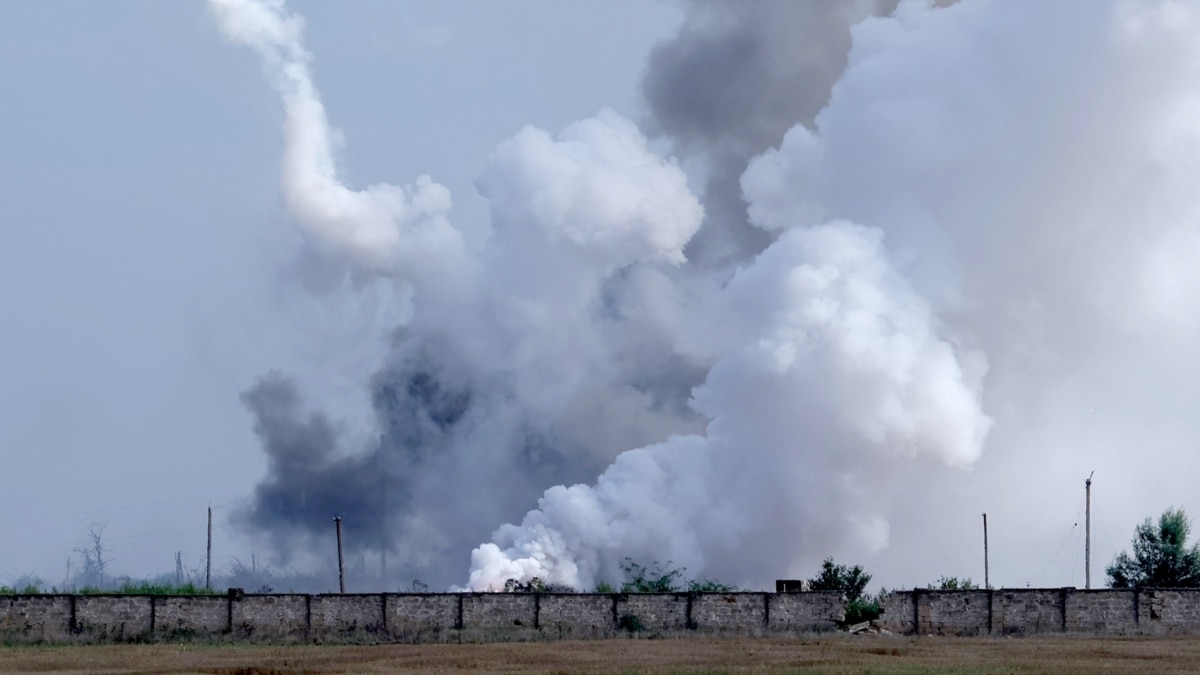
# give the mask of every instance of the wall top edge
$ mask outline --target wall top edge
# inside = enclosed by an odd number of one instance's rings
[[[1200,593],[1200,588],[1174,587],[1152,587],[1137,589],[1111,588],[1087,589],[1067,586],[1065,587],[1011,588],[977,589],[932,589],[926,588],[904,589],[896,589],[888,592],[892,594],[910,594],[914,593],[927,594],[970,594],[993,593],[1043,593],[1047,592],[1100,593],[1139,593],[1169,591],[1174,592]]]
[[[681,598],[707,596],[715,597],[734,596],[756,597],[769,596],[817,596],[842,596],[839,591],[814,591],[779,593],[768,591],[740,591],[718,592],[687,591],[683,592],[651,593],[532,593],[480,592],[436,592],[426,593],[404,592],[330,593],[307,594],[303,593],[241,593],[235,596],[227,593],[201,594],[104,593],[73,594],[69,593],[39,593],[35,594],[13,593],[0,594],[0,599],[53,598],[67,599],[72,598],[136,598],[225,600],[231,597],[235,599],[255,598],[350,598],[411,597],[429,598],[434,597],[577,597],[616,598],[641,597],[676,597]]]

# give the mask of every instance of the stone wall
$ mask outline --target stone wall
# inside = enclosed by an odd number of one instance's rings
[[[238,639],[280,641],[307,641],[311,636],[312,596],[299,594],[258,595],[230,596],[227,600],[229,621],[224,630]]]
[[[540,596],[529,593],[474,593],[459,596],[460,607],[459,638],[464,641],[513,640],[531,639],[538,634]]]
[[[980,635],[990,632],[991,593],[974,594],[949,591],[923,591],[915,597],[917,617],[917,631],[922,634]]]
[[[839,593],[805,593],[546,594],[495,593],[306,595],[300,594],[232,594],[228,596],[69,595],[0,595],[0,642],[107,642],[169,640],[236,640],[282,642],[406,642],[410,643],[639,637],[728,636],[787,636],[834,630],[844,617],[844,603]],[[883,599],[880,624],[893,632],[904,634],[1017,636],[1066,633],[1137,636],[1200,635],[1200,589],[1092,590],[1065,589],[917,590],[891,593]]]
[[[733,633],[750,636],[762,636],[767,630],[769,595],[727,594],[707,594],[695,596],[692,601],[691,617],[694,629],[707,633]]]
[[[229,624],[229,603],[226,598],[218,596],[161,596],[153,598],[155,609],[154,629],[156,634],[166,639],[188,639],[196,636],[214,634],[224,631]]]
[[[73,624],[75,598],[71,596],[19,595],[5,596],[0,594],[0,639],[8,635],[23,641],[42,642],[56,642],[70,637]]]
[[[588,639],[613,637],[616,633],[619,618],[616,613],[618,602],[615,596],[603,594],[582,594],[578,595],[539,595],[539,629],[544,636],[560,639]]]
[[[896,633],[930,635],[1026,635],[1064,633],[1103,635],[1200,635],[1200,589],[1091,590],[1063,589],[1011,589],[952,591],[919,589],[889,594],[882,604],[881,626]]]
[[[1064,629],[1067,632],[1103,635],[1134,635],[1138,633],[1138,609],[1137,604],[1139,593],[1131,591],[1111,590],[1092,590],[1080,591],[1066,588],[1064,608],[1067,619]]]
[[[413,643],[445,642],[456,638],[457,633],[461,626],[461,596],[449,594],[416,594],[400,595],[386,594],[385,599],[385,609],[387,632],[394,641]]]
[[[1023,591],[1001,590],[992,592],[989,596],[992,606],[989,632],[1004,635],[1017,635],[1062,632],[1066,630],[1065,595],[1061,590],[1032,589]],[[1080,610],[1086,608],[1086,604],[1077,605]]]
[[[358,642],[450,642],[708,635],[753,636],[802,634],[833,629],[845,617],[841,595],[834,593],[529,594],[515,593],[306,595],[300,594],[244,594],[232,592],[227,596],[76,595],[0,595],[0,642],[111,642],[167,640],[228,640],[335,643]]]
[[[154,614],[154,596],[116,595],[112,596],[96,595],[73,597],[74,611],[74,626],[68,627],[71,631],[86,641],[123,641],[139,639],[152,633]]]
[[[808,632],[834,630],[845,617],[845,602],[840,593],[822,592],[771,594],[769,595],[768,631],[774,633],[794,634]]]

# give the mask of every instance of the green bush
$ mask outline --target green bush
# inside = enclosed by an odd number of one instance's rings
[[[980,587],[968,577],[960,579],[956,577],[949,577],[941,576],[935,584],[929,584],[929,589],[946,590],[976,590]]]
[[[689,579],[686,575],[686,567],[674,567],[672,562],[662,563],[655,561],[648,566],[634,561],[627,556],[620,566],[626,577],[625,581],[618,590],[623,593],[663,593],[686,592],[733,592],[738,590],[737,586],[710,579]],[[605,580],[596,585],[596,593],[610,593],[617,592],[616,588]]]
[[[41,594],[45,592],[38,584],[29,584],[20,588],[5,586],[0,586],[0,595],[30,595]]]
[[[867,600],[859,599],[847,603],[845,610],[845,616],[844,623],[847,625],[852,625],[867,621],[878,619],[881,614],[879,604],[876,600]]]
[[[828,558],[823,561],[821,569],[817,576],[809,580],[811,591],[839,591],[846,597],[845,615],[843,627],[877,619],[881,613],[880,606],[886,590],[882,589],[874,596],[864,596],[864,591],[872,576],[864,571],[860,565],[849,566],[836,564],[832,558]]]
[[[673,568],[670,560],[665,565],[655,561],[648,567],[635,562],[627,556],[620,566],[628,579],[622,586],[621,591],[625,593],[665,593],[676,592],[682,589],[685,580],[684,576],[685,568]]]
[[[688,590],[695,592],[717,593],[724,592],[734,592],[738,590],[737,585],[727,584],[709,579],[689,581]]]
[[[31,595],[45,593],[45,584],[40,578],[34,575],[24,574],[12,580],[11,585],[0,585],[0,595]]]
[[[639,617],[633,614],[623,614],[618,621],[618,626],[622,629],[630,633],[640,632],[645,629]]]
[[[810,586],[812,591],[839,591],[843,593],[848,601],[852,602],[860,599],[867,584],[871,580],[872,576],[864,571],[860,565],[850,566],[835,564],[832,558],[828,558],[823,561],[821,570],[817,576],[810,580]]]
[[[221,592],[197,586],[190,582],[182,584],[158,583],[147,581],[127,582],[114,589],[105,589],[94,586],[85,586],[75,591],[82,595],[112,594],[149,595],[217,595]]]

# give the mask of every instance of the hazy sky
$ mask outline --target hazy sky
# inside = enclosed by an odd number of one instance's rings
[[[438,386],[470,394],[468,421],[440,429],[445,464],[413,465],[411,542],[441,527],[439,559],[422,562],[447,583],[544,572],[587,582],[630,553],[681,559],[737,581],[811,573],[826,555],[866,564],[884,586],[924,585],[941,575],[982,578],[981,512],[990,514],[993,585],[1083,586],[1083,481],[1094,469],[1093,586],[1140,520],[1175,504],[1200,515],[1194,491],[1200,332],[1200,208],[1193,189],[1200,172],[1198,11],[1190,3],[864,0],[856,3],[482,0],[287,2],[307,22],[303,37],[319,96],[282,91],[303,123],[319,100],[333,128],[337,172],[308,193],[283,176],[317,174],[286,141],[277,72],[224,34],[204,1],[0,2],[0,585],[32,572],[54,585],[93,524],[102,525],[116,571],[141,576],[204,563],[205,506],[215,507],[215,566],[274,550],[266,537],[237,532],[227,521],[268,473],[262,442],[253,432],[287,388],[261,389],[254,416],[240,397],[268,372],[285,372],[336,432],[331,455],[386,446],[368,400],[375,378],[403,386],[428,365]],[[347,281],[339,210],[323,199],[354,194],[371,207],[394,197],[339,189],[412,184],[425,173],[449,190],[463,247],[414,261],[436,269],[360,269]]]
[[[203,563],[206,505],[216,507],[215,566],[225,565],[230,555],[246,558],[257,546],[230,532],[223,519],[263,475],[264,460],[239,394],[271,368],[292,372],[336,413],[339,391],[349,416],[362,406],[364,376],[376,369],[390,303],[356,299],[352,293],[313,296],[294,283],[298,239],[281,207],[278,186],[282,112],[253,55],[222,38],[205,3],[122,0],[114,3],[0,2],[0,308],[0,543],[0,584],[29,571],[58,584],[74,547],[83,545],[90,523],[103,523],[117,570],[137,575],[171,570],[177,549],[190,567]],[[607,105],[635,119],[642,111],[637,85],[650,45],[673,32],[682,14],[671,2],[435,1],[299,2],[288,5],[308,18],[307,38],[332,121],[345,135],[344,169],[353,183],[410,182],[426,172],[453,190],[456,225],[482,227],[484,206],[471,184],[488,152],[527,123],[556,130]]]

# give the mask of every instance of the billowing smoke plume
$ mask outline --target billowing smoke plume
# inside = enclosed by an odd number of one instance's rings
[[[1197,64],[1184,38],[1192,18],[1178,6],[1008,7],[977,3],[941,10],[909,2],[893,18],[869,20],[856,29],[850,64],[814,127],[794,126],[780,149],[764,155],[741,181],[755,225],[788,233],[748,268],[756,272],[798,228],[821,232],[832,218],[849,218],[886,229],[893,254],[911,269],[918,289],[946,314],[945,334],[963,336],[1004,360],[1003,383],[1017,394],[1003,402],[1036,401],[1045,380],[1020,381],[1028,368],[1091,367],[1086,354],[1150,318],[1144,305],[1172,306],[1147,293],[1144,277],[1161,278],[1165,241],[1182,242],[1194,237],[1195,209],[1174,169],[1194,165],[1194,128],[1183,122],[1196,97],[1187,79]],[[613,483],[636,484],[622,458],[591,488],[551,489],[519,526],[505,527],[475,553],[473,585],[485,586],[508,574],[523,573],[583,584],[612,573],[613,553],[658,554],[736,579],[740,572],[761,580],[769,570],[754,570],[756,556],[729,555],[778,532],[797,549],[761,544],[750,548],[765,555],[776,572],[814,543],[803,534],[821,531],[816,523],[796,523],[807,510],[839,526],[872,500],[872,477],[889,471],[882,454],[871,457],[831,431],[840,416],[827,409],[809,419],[807,400],[757,423],[792,432],[773,440],[818,455],[826,438],[846,465],[830,466],[797,449],[793,465],[814,467],[819,484],[839,478],[867,489],[857,495],[842,485],[834,495],[797,483],[804,496],[789,508],[692,507],[663,485],[698,482],[683,470],[648,471],[650,489],[613,489]],[[938,426],[952,421],[980,433],[986,426],[971,397],[956,393],[927,371],[918,377],[947,407],[906,426],[923,437],[918,446],[935,453]],[[729,411],[703,406],[725,361],[719,358],[695,402],[711,421],[704,450],[721,441],[718,426]],[[754,451],[771,444],[745,432],[735,455],[775,476],[787,470]],[[738,491],[735,467],[721,465],[730,481],[694,491],[715,503]],[[653,532],[673,545],[644,547],[603,525],[625,522],[640,535]],[[887,426],[835,396],[835,408],[882,437]],[[980,361],[963,351],[956,367],[936,371],[953,374],[969,390]],[[850,377],[829,372],[808,393],[822,403]],[[752,322],[755,307],[778,295],[744,296],[738,316]],[[1174,282],[1196,250],[1189,247],[1168,264]],[[816,368],[834,361],[827,353],[796,347]],[[716,515],[759,514],[761,522],[728,524]],[[880,350],[864,349],[854,362],[859,369],[869,369]],[[683,515],[659,532],[655,515],[665,511]],[[1029,54],[1031,49],[1063,58],[1054,68]],[[1157,211],[1170,216],[1135,225],[1129,217]],[[629,493],[661,497],[662,505],[629,499]],[[869,321],[857,325],[854,342],[865,343]],[[897,403],[878,382],[864,388]],[[801,345],[813,340],[814,330],[795,330]],[[1008,419],[1017,423],[1034,412],[1026,406]],[[767,340],[771,324],[759,324],[757,340]],[[847,302],[828,301],[817,307],[847,309]],[[968,433],[956,437],[960,448],[971,448]],[[1195,289],[1175,286],[1170,292],[1193,295]],[[788,417],[803,419],[800,428],[788,428]],[[978,73],[987,65],[990,78],[981,83]],[[770,480],[754,485],[770,493]]]
[[[287,13],[282,3],[213,1],[225,34],[262,52],[287,106],[283,184],[290,211],[317,243],[367,274],[384,274],[413,286],[411,317],[397,334],[393,355],[371,384],[381,440],[377,448],[344,448],[341,437],[307,414],[292,387],[273,375],[245,395],[271,461],[270,474],[238,521],[258,530],[320,536],[334,513],[373,532],[356,540],[360,548],[392,550],[397,572],[445,585],[460,580],[468,552],[501,521],[518,517],[546,487],[565,481],[591,480],[622,450],[702,428],[703,420],[685,401],[706,366],[677,351],[679,292],[669,279],[704,214],[678,166],[653,154],[635,125],[610,110],[576,123],[556,135],[528,127],[498,147],[479,175],[476,186],[490,201],[494,234],[482,254],[466,258],[456,232],[444,217],[450,196],[425,178],[412,191],[384,186],[356,192],[339,182],[330,159],[331,135],[309,74],[298,18]],[[307,435],[300,431],[318,427],[324,433]]]
[[[1143,458],[1170,459],[1200,430],[1159,392],[1186,401],[1200,394],[1189,355],[1200,324],[1200,204],[1193,196],[1200,173],[1200,54],[1195,7],[1165,0],[1070,3],[1016,2],[695,3],[679,35],[655,51],[645,83],[653,130],[669,138],[706,181],[701,201],[675,162],[653,154],[636,125],[608,110],[555,134],[527,127],[497,148],[476,182],[490,206],[494,234],[480,254],[467,252],[449,220],[449,193],[425,178],[409,188],[348,189],[333,172],[332,141],[301,40],[302,21],[271,0],[210,0],[227,35],[260,51],[287,108],[283,186],[289,209],[316,245],[360,274],[385,276],[411,287],[412,309],[371,389],[381,441],[351,448],[335,426],[304,409],[293,386],[273,375],[245,395],[271,460],[271,472],[240,518],[255,530],[278,532],[281,551],[326,528],[333,511],[379,525],[374,549],[391,551],[399,567],[437,584],[462,583],[481,589],[532,576],[582,587],[617,576],[622,559],[671,560],[696,573],[754,586],[782,574],[805,574],[828,554],[866,554],[903,541],[893,560],[915,559],[960,531],[941,502],[972,494],[1019,508],[1047,494],[1043,454],[1086,437],[1090,455],[1050,455],[1085,476],[1080,460],[1133,474],[1117,445],[1141,441]],[[1094,405],[1108,411],[1103,420],[1078,414]]]
[[[795,2],[791,0],[744,2],[737,0],[691,0],[683,27],[677,36],[653,50],[642,89],[653,114],[652,128],[674,140],[678,152],[699,162],[707,176],[704,197],[709,219],[687,249],[692,262],[707,266],[740,261],[759,252],[771,242],[771,234],[749,223],[739,181],[751,158],[779,144],[785,132],[798,123],[811,127],[815,118],[828,101],[832,87],[845,68],[851,44],[851,28],[868,16],[889,14],[898,0],[856,0],[849,2]]]
[[[695,327],[695,348],[719,355],[704,384],[695,390],[693,406],[710,421],[704,436],[676,436],[663,443],[622,453],[593,486],[552,487],[518,526],[503,526],[495,535],[500,544],[485,544],[473,553],[471,588],[500,587],[506,578],[538,578],[588,589],[601,579],[618,578],[622,558],[665,559],[727,579],[762,580],[824,542],[848,537],[878,548],[887,542],[887,523],[880,517],[874,484],[893,463],[925,456],[955,465],[969,465],[979,454],[990,422],[978,409],[979,367],[967,374],[952,345],[941,338],[929,309],[887,262],[879,231],[841,222],[790,231],[730,281]]]

